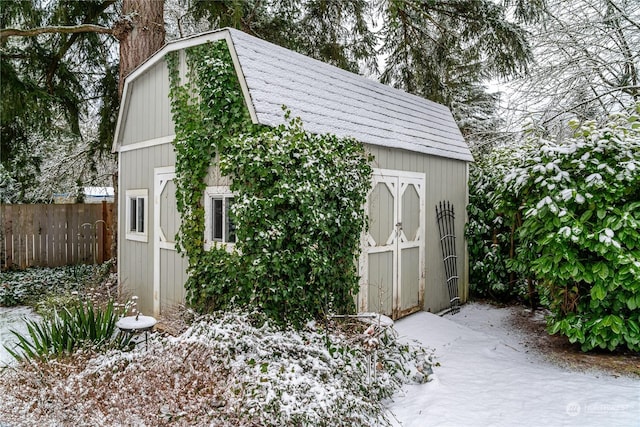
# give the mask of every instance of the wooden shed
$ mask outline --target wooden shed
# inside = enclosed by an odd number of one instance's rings
[[[435,209],[437,202],[448,200],[458,212],[455,222],[459,292],[463,302],[468,294],[468,261],[463,235],[468,197],[468,165],[472,156],[448,108],[288,50],[233,29],[223,29],[168,43],[126,78],[113,149],[119,155],[119,183],[118,276],[121,287],[138,298],[140,311],[157,315],[184,300],[187,261],[176,252],[175,238],[180,222],[175,196],[174,126],[170,109],[169,80],[166,54],[179,50],[179,69],[186,70],[185,49],[211,41],[226,40],[250,116],[254,123],[275,126],[285,122],[281,106],[286,105],[294,116],[300,116],[307,131],[355,137],[375,157],[372,189],[366,206],[370,219],[369,231],[362,236],[362,255],[359,261],[361,284],[358,300],[358,310],[383,312],[396,318],[417,310],[437,312],[450,306]],[[203,195],[208,224],[213,211],[220,211],[231,196],[228,180],[212,168],[207,178],[207,189]],[[207,226],[204,245],[214,241],[233,244],[228,237]]]

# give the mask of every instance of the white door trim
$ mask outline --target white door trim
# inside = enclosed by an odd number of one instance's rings
[[[425,261],[426,197],[426,174],[422,173],[385,169],[373,169],[372,184],[364,207],[365,215],[369,216],[370,197],[378,184],[384,183],[394,199],[393,214],[393,227],[392,231],[384,244],[374,241],[367,231],[362,233],[361,242],[361,255],[359,259],[359,265],[360,283],[358,299],[358,311],[369,311],[373,308],[368,307],[369,281],[368,275],[369,267],[369,254],[385,252],[392,252],[392,293],[392,315],[399,315],[402,311],[402,286],[400,282],[402,277],[401,253],[403,249],[418,247],[419,251],[419,286],[418,301],[419,305],[424,305],[425,273],[424,275]],[[402,205],[402,200],[405,190],[413,185],[419,197],[419,225],[415,236],[406,236],[399,221],[403,218]]]
[[[154,249],[154,263],[153,268],[154,272],[153,287],[153,310],[156,317],[160,315],[160,249],[175,250],[175,243],[168,241],[161,228],[160,221],[161,216],[160,207],[160,198],[166,186],[167,182],[175,178],[175,166],[154,168],[154,231],[153,235]]]

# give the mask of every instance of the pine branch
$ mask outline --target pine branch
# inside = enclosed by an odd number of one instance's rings
[[[106,34],[113,34],[113,29],[93,24],[80,24],[82,25],[70,26],[50,26],[28,29],[18,29],[14,28],[0,29],[0,42],[4,42],[9,37],[15,36],[20,37],[28,37],[48,33],[56,33],[71,34],[91,32]]]

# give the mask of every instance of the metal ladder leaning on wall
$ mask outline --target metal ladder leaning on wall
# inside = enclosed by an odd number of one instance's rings
[[[457,257],[456,252],[454,223],[455,217],[453,205],[447,201],[440,201],[436,206],[436,215],[440,236],[440,240],[445,270],[446,284],[450,300],[450,312],[453,314],[459,312],[460,299],[458,293],[458,287],[459,277],[457,271]]]

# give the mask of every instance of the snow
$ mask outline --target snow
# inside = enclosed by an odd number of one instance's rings
[[[9,346],[15,343],[18,339],[9,331],[14,330],[23,335],[27,335],[27,329],[24,319],[38,320],[39,316],[35,314],[31,308],[22,306],[17,307],[0,307],[0,367],[9,364],[13,364],[15,361],[5,348],[5,344]]]
[[[552,364],[525,346],[521,337],[508,322],[509,310],[480,304],[466,304],[458,314],[441,317],[425,312],[420,312],[395,322],[395,330],[408,339],[414,339],[426,346],[434,348],[440,366],[434,368],[434,380],[423,385],[407,385],[388,407],[397,426],[476,426],[480,425],[513,426],[547,425],[552,426],[640,426],[640,380],[614,376],[600,372],[583,372],[567,370]]]
[[[156,319],[150,316],[138,315],[136,316],[128,316],[121,319],[116,322],[116,326],[120,329],[124,331],[140,331],[147,330],[151,328],[157,323]]]
[[[472,162],[472,156],[448,108],[438,104],[288,50],[232,29],[228,29],[250,96],[251,105],[254,109],[259,123],[268,125],[277,126],[283,123],[282,105],[286,105],[295,117],[301,117],[308,131],[319,134],[330,133],[340,136],[354,137],[363,143],[406,150]]]
[[[562,426],[640,426],[640,380],[628,377],[617,377],[598,371],[581,372],[554,365],[538,352],[527,347],[523,336],[510,323],[511,309],[473,303],[462,306],[459,314],[442,317],[426,312],[420,312],[394,322],[392,327],[408,342],[416,341],[435,350],[436,362],[430,383],[406,385],[386,403],[393,426],[526,426],[537,425]],[[58,380],[53,390],[39,398],[40,405],[60,392],[66,395],[38,411],[46,414],[50,422],[62,419],[47,411],[74,398],[74,413],[129,424],[143,425],[164,407],[168,417],[197,410],[199,403],[195,397],[173,395],[170,391],[196,381],[209,381],[219,373],[213,360],[226,360],[227,369],[235,369],[237,381],[254,370],[257,377],[270,380],[254,385],[265,389],[264,399],[277,398],[277,391],[281,391],[281,416],[292,416],[304,410],[312,420],[314,413],[321,413],[331,404],[348,398],[337,385],[338,377],[322,385],[303,371],[330,375],[332,371],[322,362],[337,363],[325,348],[309,354],[296,350],[311,344],[302,339],[261,329],[255,337],[243,336],[234,322],[192,327],[191,332],[180,337],[151,342],[149,351],[115,352],[92,359],[84,369]],[[148,408],[127,415],[116,401],[103,401],[99,414],[93,401],[83,401],[95,379],[121,390],[120,395],[144,389],[153,396],[135,408]],[[29,308],[0,308],[0,336],[4,345],[9,328],[24,328],[20,321],[25,317],[34,318]],[[38,419],[27,404],[13,395],[6,405],[20,405],[23,422],[14,425],[31,425]],[[257,397],[232,400],[230,395],[219,396],[240,411],[256,411]],[[168,363],[171,373],[178,369],[172,363],[178,360],[183,364],[175,378],[168,379],[161,367]],[[231,390],[231,379],[222,376],[221,390]],[[271,357],[275,347],[284,357],[279,361]],[[226,353],[230,348],[245,348],[245,353]],[[130,370],[144,372],[134,378],[127,376]],[[348,365],[340,368],[341,376],[348,376]],[[116,397],[107,386],[104,395]],[[161,402],[168,392],[173,400]]]

